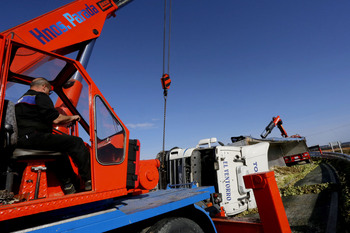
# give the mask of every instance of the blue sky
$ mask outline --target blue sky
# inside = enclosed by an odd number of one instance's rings
[[[194,147],[200,139],[214,137],[225,143],[230,142],[230,136],[249,135],[258,138],[273,116],[280,115],[288,135],[299,134],[306,137],[308,145],[325,144],[335,141],[350,141],[350,110],[349,106],[350,88],[350,1],[312,0],[305,1],[255,0],[210,1],[206,0],[173,0],[172,5],[172,22],[170,72],[172,83],[168,98],[166,130],[166,150],[175,147]],[[135,0],[117,13],[117,17],[107,20],[101,36],[97,41],[87,69],[91,76],[122,120],[128,127],[131,133],[130,138],[138,138],[141,142],[141,158],[146,159],[153,158],[162,148],[163,122],[163,96],[160,81],[162,73],[163,21],[163,0]],[[1,6],[0,25],[0,32],[70,2],[66,0],[41,0],[25,1],[4,1]],[[277,127],[270,136],[281,136]]]

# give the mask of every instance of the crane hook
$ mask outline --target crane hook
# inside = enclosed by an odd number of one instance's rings
[[[164,91],[164,96],[167,96],[168,89],[170,88],[171,80],[169,74],[165,74],[167,73],[163,74],[162,78],[161,79],[162,87]]]

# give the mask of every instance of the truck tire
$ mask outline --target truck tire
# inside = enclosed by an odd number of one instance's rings
[[[147,233],[204,233],[204,232],[198,224],[191,220],[186,218],[179,217],[175,217],[173,218],[169,218],[163,219],[158,222],[155,224],[149,229],[148,229]]]

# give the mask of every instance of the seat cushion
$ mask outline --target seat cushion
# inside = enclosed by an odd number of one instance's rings
[[[16,148],[13,153],[12,159],[13,158],[14,159],[45,159],[53,158],[57,156],[61,156],[65,155],[61,152],[53,151],[42,150],[26,149],[20,148]]]

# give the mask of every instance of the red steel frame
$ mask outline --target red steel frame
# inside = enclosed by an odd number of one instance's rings
[[[252,187],[258,208],[260,219],[260,223],[252,222],[246,222],[231,220],[227,218],[213,218],[214,223],[218,233],[234,232],[257,233],[291,233],[291,231],[284,207],[280,195],[273,171],[265,172],[252,174],[244,176],[244,181],[247,189]]]

